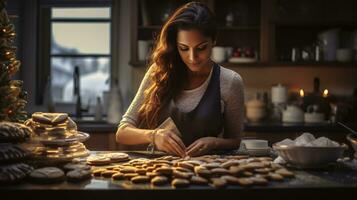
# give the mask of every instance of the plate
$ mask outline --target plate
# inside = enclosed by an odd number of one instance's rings
[[[48,140],[50,139],[46,138],[36,137],[31,139],[35,141],[38,142],[39,142],[46,146],[65,146],[73,144],[75,142],[82,142],[86,141],[89,137],[89,134],[87,133],[78,131],[77,134],[68,138],[64,138],[54,139]]]
[[[240,57],[233,57],[228,60],[230,63],[251,63],[256,62],[258,61],[254,58]]]
[[[268,148],[264,149],[248,149],[246,150],[248,154],[248,155],[253,156],[266,156],[270,155],[271,151],[271,148]]]

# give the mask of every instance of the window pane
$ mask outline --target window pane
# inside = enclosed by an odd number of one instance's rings
[[[52,19],[61,18],[74,18],[79,19],[77,18],[83,19],[90,18],[109,19],[110,17],[110,8],[108,7],[102,8],[52,8]]]
[[[102,99],[103,91],[109,91],[110,65],[110,58],[74,58],[52,57],[51,61],[52,93],[55,102],[74,102],[73,91],[73,75],[74,67],[79,65],[80,73],[80,90],[82,105],[85,106],[90,102],[91,105],[95,105],[96,101],[96,97],[100,96]]]
[[[52,22],[52,28],[51,53],[54,54],[108,54],[110,53],[110,23],[88,23],[74,23]]]

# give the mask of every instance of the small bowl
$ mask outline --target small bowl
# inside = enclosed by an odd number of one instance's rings
[[[347,140],[350,141],[351,145],[355,152],[355,157],[357,157],[357,137],[355,136],[351,133],[352,134],[348,134],[347,136]]]
[[[300,146],[295,146],[279,145],[273,144],[273,148],[284,160],[290,164],[295,167],[304,168],[315,168],[326,167],[329,163],[336,162],[338,158],[342,157],[344,151],[348,148],[347,145],[343,144],[338,147],[322,147]]]

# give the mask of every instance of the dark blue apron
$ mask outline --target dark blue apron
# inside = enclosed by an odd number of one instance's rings
[[[185,145],[188,146],[196,140],[203,137],[207,137],[211,136],[216,137],[222,132],[223,124],[223,116],[221,112],[221,106],[220,83],[220,67],[216,64],[214,64],[211,79],[204,94],[195,109],[189,112],[181,112],[173,102],[173,100],[169,103],[167,116],[171,116],[177,127],[182,135],[182,139]]]

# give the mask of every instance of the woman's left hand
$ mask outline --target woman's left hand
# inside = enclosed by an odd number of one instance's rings
[[[186,151],[188,156],[199,156],[207,153],[214,149],[215,149],[216,143],[216,139],[218,138],[212,137],[204,137],[199,139],[194,142],[188,147]]]

